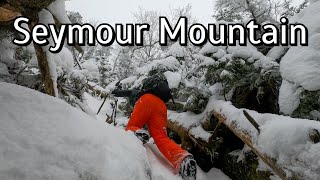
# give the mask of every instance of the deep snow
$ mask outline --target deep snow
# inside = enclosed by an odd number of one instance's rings
[[[153,151],[144,147],[140,141],[131,133],[115,127],[88,115],[57,98],[51,97],[33,90],[16,85],[5,83],[0,83],[0,179],[31,180],[53,179],[62,180],[74,180],[78,179],[85,180],[91,179],[107,180],[111,179],[126,180],[130,180],[134,179],[138,180],[149,179],[149,173],[153,180],[182,180],[179,176],[159,160],[159,156],[155,156]],[[203,173],[198,167],[198,179],[201,180],[216,178],[223,180],[229,179],[219,170],[213,169],[208,173]],[[101,101],[95,99],[87,94],[88,104],[95,103],[93,110],[100,105]],[[109,112],[110,106],[106,105],[102,112]],[[156,146],[152,145],[155,152],[158,151]]]

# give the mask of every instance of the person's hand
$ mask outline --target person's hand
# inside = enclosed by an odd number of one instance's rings
[[[134,133],[137,137],[137,138],[143,142],[143,144],[147,143],[149,141],[150,137],[149,132],[143,129],[141,129],[134,132],[136,133]]]

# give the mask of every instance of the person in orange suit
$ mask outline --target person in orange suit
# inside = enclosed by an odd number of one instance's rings
[[[144,125],[147,125],[150,134],[161,153],[169,160],[175,169],[179,172],[183,179],[191,180],[196,179],[196,163],[192,155],[188,152],[183,149],[177,144],[173,141],[167,136],[166,126],[167,122],[167,108],[165,103],[172,99],[171,91],[168,85],[167,80],[160,79],[154,76],[148,79],[143,85],[142,90],[135,105],[127,126],[126,130],[135,132],[136,136],[145,143],[149,140],[149,136],[148,131],[142,129]]]

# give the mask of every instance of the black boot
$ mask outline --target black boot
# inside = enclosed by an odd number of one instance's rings
[[[189,155],[191,156],[188,156],[184,159],[183,160],[181,163],[180,167],[180,171],[179,172],[183,179],[186,180],[196,180],[196,170],[197,172],[196,162],[193,157],[193,156]]]

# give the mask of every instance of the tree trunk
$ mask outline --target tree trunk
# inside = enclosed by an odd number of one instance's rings
[[[34,44],[34,47],[36,52],[38,64],[41,73],[41,77],[44,85],[45,93],[51,96],[56,96],[54,88],[55,86],[54,82],[51,77],[50,71],[48,63],[47,54],[43,51],[42,47],[41,47],[36,44]],[[33,26],[37,23],[32,23],[29,27],[30,30],[32,30]]]

